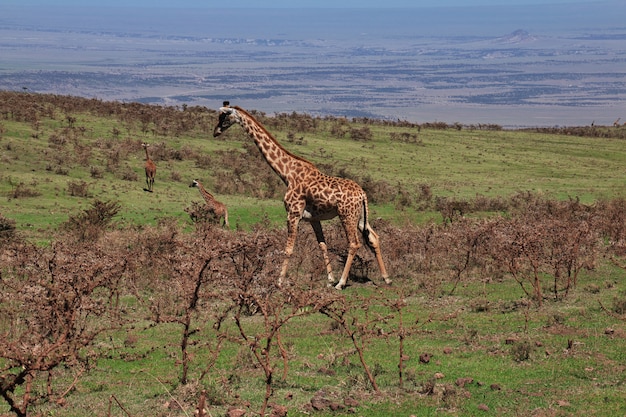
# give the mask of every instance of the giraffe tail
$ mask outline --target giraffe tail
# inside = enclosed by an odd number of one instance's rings
[[[370,237],[370,228],[368,222],[367,216],[368,214],[367,199],[363,199],[362,206],[362,233],[363,239],[369,249],[375,254],[375,248],[372,244]]]

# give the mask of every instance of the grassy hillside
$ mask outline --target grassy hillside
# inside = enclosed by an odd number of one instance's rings
[[[186,188],[193,178],[201,179],[209,190],[230,207],[233,225],[246,228],[267,216],[271,223],[282,223],[284,216],[281,200],[285,189],[259,156],[241,129],[233,128],[217,141],[210,135],[217,116],[214,111],[203,109],[178,109],[105,102],[69,97],[4,93],[1,126],[2,162],[0,174],[0,195],[3,200],[2,214],[16,220],[18,229],[39,235],[67,220],[69,214],[85,208],[94,199],[120,201],[120,222],[132,224],[155,224],[160,218],[173,217],[187,222],[185,210],[194,201],[202,201],[196,189]],[[374,214],[398,223],[415,222],[438,217],[434,203],[438,198],[471,199],[478,195],[489,197],[507,197],[519,192],[528,191],[559,199],[578,196],[584,203],[624,195],[623,170],[626,161],[625,128],[594,128],[581,137],[564,128],[550,133],[531,131],[511,131],[431,124],[420,126],[371,120],[313,119],[303,115],[282,115],[278,117],[259,116],[276,138],[291,151],[308,159],[330,174],[351,176],[362,184],[372,199]],[[158,167],[154,194],[145,193],[142,141],[150,143],[152,156]]]
[[[0,194],[0,415],[113,416],[182,416],[197,415],[344,416],[523,416],[624,415],[626,342],[626,202],[621,177],[626,156],[624,127],[580,127],[506,132],[496,126],[458,126],[312,117],[296,114],[256,115],[286,148],[313,161],[327,173],[354,178],[367,190],[373,214],[372,225],[380,236],[384,260],[394,284],[384,285],[371,252],[359,250],[344,292],[326,287],[326,270],[310,227],[301,226],[287,281],[279,288],[275,280],[282,264],[285,236],[284,187],[238,126],[216,140],[211,137],[217,114],[204,108],[170,108],[52,96],[0,92],[1,173]],[[202,198],[190,184],[195,177],[229,207],[231,231],[203,222],[192,223],[189,213]],[[336,220],[323,225],[335,276],[342,269],[346,251],[344,232]],[[157,171],[154,193],[145,192],[143,142],[148,142]]]

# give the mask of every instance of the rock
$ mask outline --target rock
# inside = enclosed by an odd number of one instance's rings
[[[281,405],[273,404],[272,406],[272,410],[270,416],[271,417],[286,417],[288,413],[288,411],[287,407]]]
[[[455,382],[456,385],[462,388],[466,385],[469,384],[473,383],[473,378],[469,377],[465,377],[467,378],[458,378]]]
[[[334,402],[330,402],[329,407],[332,411],[337,411],[342,410],[345,408],[344,405]]]
[[[310,401],[311,405],[313,409],[319,411],[324,410],[329,407],[330,403],[330,401],[325,398],[318,396],[314,396]]]
[[[344,400],[344,404],[348,407],[357,407],[359,406],[359,402],[353,398],[351,397],[346,397]]]
[[[323,390],[319,390],[310,401],[310,403],[313,409],[319,411],[324,410],[330,407],[331,401],[327,397],[327,393]]]
[[[322,367],[318,369],[318,373],[329,376],[333,376],[336,375],[336,372],[332,369],[324,367]]]
[[[236,408],[232,408],[228,410],[226,414],[227,417],[241,417],[245,416],[246,412],[245,410]]]

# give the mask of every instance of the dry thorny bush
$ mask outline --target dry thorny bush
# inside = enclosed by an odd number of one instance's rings
[[[201,381],[209,375],[225,342],[241,344],[262,373],[266,387],[262,411],[267,409],[279,371],[284,379],[288,369],[288,350],[280,332],[296,316],[321,313],[329,317],[350,341],[357,356],[373,337],[395,337],[401,341],[408,329],[388,327],[389,316],[367,315],[371,304],[387,305],[391,314],[402,315],[404,297],[417,293],[438,296],[444,287],[454,292],[461,281],[515,279],[531,301],[539,304],[548,297],[557,300],[567,296],[582,268],[593,268],[602,250],[619,264],[626,251],[626,205],[622,199],[585,206],[575,199],[563,202],[549,201],[527,194],[508,202],[509,215],[484,218],[451,217],[448,222],[398,227],[377,219],[373,225],[382,238],[383,252],[395,282],[390,293],[397,296],[365,300],[326,288],[323,263],[315,240],[308,227],[302,226],[288,284],[279,289],[274,281],[281,264],[285,233],[260,226],[251,231],[228,231],[206,222],[195,223],[196,231],[186,234],[174,220],[164,220],[154,227],[114,229],[112,219],[117,212],[116,202],[97,202],[82,214],[72,217],[48,247],[32,245],[16,237],[8,221],[0,240],[0,356],[0,394],[16,415],[24,416],[32,406],[46,400],[62,403],[80,378],[103,352],[92,345],[101,334],[146,318],[133,316],[121,299],[134,298],[157,327],[163,323],[178,324],[180,331],[181,384]],[[364,249],[357,254],[349,283],[365,282],[372,276],[377,284],[378,271],[373,256]],[[345,237],[337,221],[324,225],[336,270],[345,255]],[[371,389],[378,390],[373,369],[360,357]],[[245,317],[252,315],[262,317],[261,326],[250,326]],[[190,361],[202,362],[201,373],[191,373]],[[202,348],[211,354],[204,356],[191,355]],[[37,384],[46,386],[46,390],[33,390]],[[276,360],[282,361],[282,368],[273,366]]]

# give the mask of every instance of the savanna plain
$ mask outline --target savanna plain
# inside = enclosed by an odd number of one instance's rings
[[[325,267],[312,230],[302,223],[286,284],[276,286],[287,232],[282,197],[286,189],[242,129],[236,126],[214,140],[217,112],[200,106],[164,106],[24,92],[0,92],[0,416],[239,416],[243,415],[312,416],[622,416],[626,415],[626,206],[624,180],[626,126],[622,125],[519,129],[509,130],[493,124],[414,123],[367,118],[315,117],[302,113],[268,114],[248,109],[287,150],[311,161],[327,174],[355,179],[368,193],[371,224],[381,238],[383,257],[394,283],[384,284],[372,253],[361,247],[343,292],[327,286]],[[335,276],[341,271],[347,250],[343,229],[337,219],[323,223]],[[229,208],[229,227],[223,227],[191,183],[195,179]],[[143,166],[148,156],[157,166],[154,190],[147,192]]]

